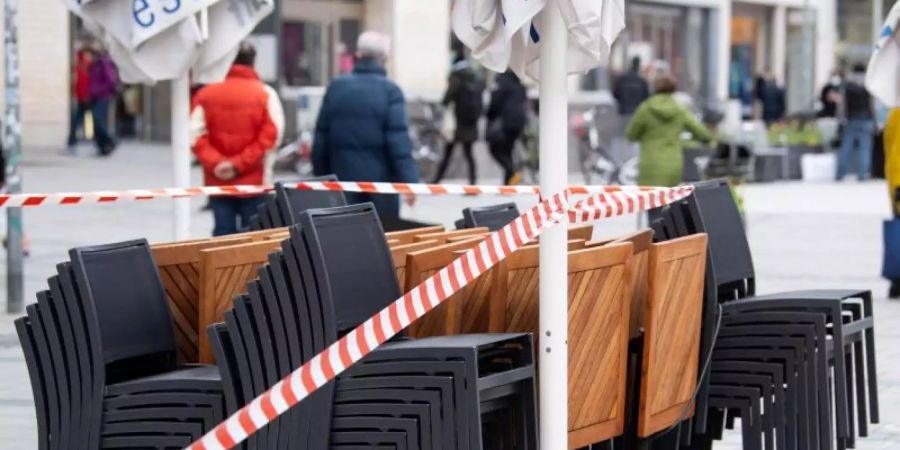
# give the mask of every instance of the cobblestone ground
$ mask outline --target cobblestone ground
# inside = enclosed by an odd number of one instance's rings
[[[860,450],[900,448],[900,329],[891,326],[900,322],[900,303],[884,300],[887,284],[878,278],[881,255],[881,222],[888,214],[883,186],[875,182],[813,185],[795,183],[745,186],[742,191],[746,199],[748,231],[753,249],[760,293],[815,287],[857,287],[874,289],[876,300],[878,363],[882,423],[873,427],[868,438],[857,442]],[[155,243],[171,239],[171,202],[166,200],[112,205],[51,207],[26,210],[25,227],[31,242],[31,254],[26,263],[26,301],[30,302],[52,272],[55,264],[65,259],[67,249],[74,246],[145,237]],[[125,145],[110,159],[62,156],[50,151],[27,152],[26,191],[40,192],[159,187],[170,185],[170,158],[165,146]],[[29,380],[10,316],[0,315],[0,448],[12,450],[36,449],[36,432]],[[414,208],[405,210],[405,215],[422,221],[451,224],[464,205],[496,203],[497,198],[460,198],[422,198]],[[601,224],[597,230],[597,236],[614,236],[635,228],[638,221],[633,216]],[[203,200],[193,200],[192,234],[197,237],[208,235],[212,220],[199,210]],[[731,435],[715,448],[740,450],[739,436]],[[517,199],[524,207],[534,199]],[[0,292],[5,292],[5,280],[0,280]],[[5,273],[5,260],[1,260],[0,273]]]

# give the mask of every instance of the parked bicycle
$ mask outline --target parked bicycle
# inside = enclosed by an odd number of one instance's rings
[[[440,163],[445,146],[445,140],[442,133],[443,121],[443,107],[438,103],[420,99],[413,99],[408,101],[407,108],[409,119],[409,131],[412,144],[412,155],[418,166],[420,178],[424,180],[432,180]]]
[[[613,156],[608,147],[610,143],[601,138],[601,133],[597,126],[596,113],[593,107],[584,112],[570,117],[570,127],[575,139],[581,168],[586,184],[621,185],[633,185],[637,183],[638,169],[638,157],[630,155],[620,159]]]

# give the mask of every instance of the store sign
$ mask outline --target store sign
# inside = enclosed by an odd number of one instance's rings
[[[136,48],[146,41],[194,14],[195,14],[221,0],[132,0],[132,36],[130,44],[132,48]]]

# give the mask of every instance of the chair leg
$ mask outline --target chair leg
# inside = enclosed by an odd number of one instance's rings
[[[865,390],[866,379],[865,368],[865,361],[864,346],[861,339],[853,344],[853,357],[856,380],[855,385],[856,389],[857,403],[858,427],[859,437],[866,437],[869,435],[868,428],[868,415],[867,398]]]
[[[866,379],[868,383],[869,405],[870,417],[871,423],[876,424],[880,423],[878,395],[877,372],[876,365],[875,338],[874,327],[865,330],[865,346],[867,370],[867,375]],[[871,298],[863,300],[871,303]]]
[[[846,387],[847,392],[848,408],[847,412],[848,418],[849,433],[846,438],[847,446],[850,448],[855,448],[855,413],[854,393],[855,387],[853,370],[847,370]],[[846,348],[844,352],[845,363],[845,367],[851,368],[853,364],[852,346]]]

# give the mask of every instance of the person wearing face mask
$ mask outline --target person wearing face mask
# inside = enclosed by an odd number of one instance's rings
[[[841,89],[843,82],[840,71],[836,69],[827,83],[820,92],[820,100],[822,107],[816,115],[820,118],[836,118],[838,113],[838,109],[841,97]]]

